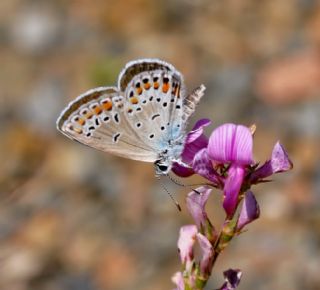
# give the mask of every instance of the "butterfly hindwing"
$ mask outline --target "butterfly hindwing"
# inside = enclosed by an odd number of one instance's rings
[[[58,129],[71,138],[91,147],[117,155],[131,159],[153,162],[156,160],[157,156],[153,150],[140,140],[126,117],[124,105],[124,96],[114,87],[101,87],[87,92],[80,96],[74,101],[70,103],[68,107],[63,111],[57,122]]]

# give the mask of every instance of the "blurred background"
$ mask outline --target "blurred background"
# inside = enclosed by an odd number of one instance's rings
[[[255,159],[262,162],[268,158],[277,139],[286,147],[295,167],[293,171],[274,178],[274,182],[253,188],[261,207],[261,218],[249,227],[248,232],[236,238],[218,260],[208,289],[215,289],[223,283],[222,271],[231,267],[242,269],[244,273],[239,289],[247,290],[282,289],[320,289],[320,161],[320,0],[224,0],[167,0],[159,1],[137,0],[70,0],[5,0],[0,2],[0,133],[0,290],[72,290],[173,289],[170,276],[180,268],[176,245],[179,227],[193,222],[185,208],[184,199],[189,190],[164,179],[160,182],[155,179],[153,165],[119,158],[86,147],[62,136],[55,128],[55,121],[61,110],[76,96],[93,87],[115,84],[120,70],[129,61],[136,58],[157,57],[170,62],[184,74],[189,91],[203,82],[208,89],[189,126],[201,117],[212,118],[213,124],[206,134],[225,121],[257,126],[254,148]],[[213,223],[217,225],[222,222],[221,198],[215,190],[209,200],[208,211]],[[182,205],[183,211],[179,213],[160,185],[165,184]],[[193,177],[183,183],[201,182],[201,178]]]

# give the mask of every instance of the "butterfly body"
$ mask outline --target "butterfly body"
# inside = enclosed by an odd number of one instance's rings
[[[100,87],[86,92],[70,103],[62,112],[57,121],[57,127],[63,134],[88,146],[126,158],[155,163],[156,175],[167,174],[170,170],[173,162],[180,162],[180,156],[183,150],[186,132],[186,123],[203,94],[204,86],[200,88],[196,94],[186,96],[182,75],[170,64],[156,59],[144,59],[128,63],[120,74],[117,87]]]

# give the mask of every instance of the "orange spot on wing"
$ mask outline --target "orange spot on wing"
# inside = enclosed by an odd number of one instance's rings
[[[132,97],[131,96],[130,101],[132,104],[137,104],[139,102],[137,97]]]
[[[103,102],[102,106],[104,110],[110,111],[112,108],[112,102],[110,101],[107,101]]]
[[[149,82],[145,84],[144,83],[144,88],[147,90],[149,90],[151,86]]]
[[[89,119],[92,118],[93,114],[90,110],[89,112],[86,113],[85,118]]]
[[[159,88],[159,84],[160,83],[156,82],[154,84],[154,89],[158,89]]]
[[[138,95],[141,95],[143,90],[141,87],[138,87],[136,90]]]
[[[168,83],[164,83],[162,87],[162,91],[163,93],[167,93],[169,89],[169,84]]]
[[[79,125],[83,126],[85,123],[85,119],[81,118],[79,118],[78,123]]]
[[[95,107],[94,111],[96,115],[98,115],[102,113],[102,108],[100,106],[96,106],[98,107]]]

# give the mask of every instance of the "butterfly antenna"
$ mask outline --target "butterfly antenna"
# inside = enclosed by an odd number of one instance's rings
[[[205,186],[216,187],[216,186],[210,183],[201,183],[189,184],[185,184],[180,182],[176,179],[168,174],[166,176],[174,183],[179,186],[186,187],[203,186]],[[194,188],[193,190],[195,191]]]
[[[167,176],[171,181],[177,185],[184,187],[185,187],[189,186],[180,182],[176,179],[168,174],[167,175]]]
[[[182,210],[180,204],[178,202],[169,191],[164,185],[160,183],[161,186],[166,192],[174,203],[179,211],[181,212]],[[158,178],[159,180],[161,179],[159,178]]]

